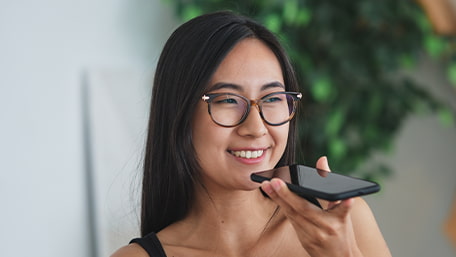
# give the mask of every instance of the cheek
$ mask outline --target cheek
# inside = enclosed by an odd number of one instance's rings
[[[205,175],[209,174],[212,171],[216,171],[220,169],[224,169],[226,161],[226,144],[228,135],[226,133],[226,129],[222,130],[209,119],[209,122],[201,122],[195,125],[193,129],[193,144],[195,151],[197,161],[202,170]]]
[[[281,126],[272,128],[271,130],[270,128],[270,132],[276,144],[275,148],[276,146],[275,158],[277,158],[277,162],[282,156],[285,150],[287,143],[289,131],[289,127],[288,123]]]

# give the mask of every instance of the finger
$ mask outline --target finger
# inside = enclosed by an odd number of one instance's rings
[[[290,206],[277,194],[276,190],[282,190],[276,185],[275,184],[276,189],[275,190],[272,184],[272,181],[263,181],[261,185],[261,189],[268,195],[271,200],[272,200],[278,205],[286,212],[284,213],[288,213],[290,209]]]
[[[321,157],[317,160],[316,167],[318,169],[324,170],[326,171],[330,171],[330,169],[327,158],[328,157],[324,156],[322,157]]]
[[[285,203],[283,199],[281,199],[277,193],[277,191],[280,191],[282,186],[279,179],[278,179],[275,178],[270,181],[263,181],[261,185],[261,189],[275,202],[282,207],[285,207]],[[273,183],[274,181],[274,185],[273,187]]]
[[[273,179],[270,181],[266,181],[262,182],[261,187],[261,188],[272,200],[276,201],[280,200],[278,195],[277,192],[281,190],[280,180],[278,179]],[[279,180],[279,183],[276,181]],[[274,185],[273,187],[273,183],[274,181]]]
[[[329,202],[328,201],[327,210],[329,210],[334,208],[341,203],[340,199],[339,201]]]
[[[342,219],[345,219],[348,215],[352,207],[354,202],[354,198],[350,198],[340,201],[338,202],[340,203],[334,203],[333,206],[330,207],[332,208],[328,208],[328,212]],[[330,205],[332,204],[331,202]]]
[[[275,178],[270,181],[271,188],[265,190],[273,190],[273,193],[271,197],[275,202],[285,209],[290,210],[290,212],[300,212],[307,213],[310,209],[317,210],[321,211],[321,209],[301,197],[290,191],[286,184],[280,179]]]
[[[274,189],[273,189],[271,184],[270,181],[265,180],[265,181],[262,182],[260,186],[263,192],[265,192],[270,198],[274,197],[271,195],[274,194]]]
[[[328,164],[328,161],[326,156],[322,156],[317,160],[316,165],[317,171],[321,176],[325,177],[329,174],[328,173],[324,171],[326,171],[330,172],[330,168]],[[330,209],[336,205],[328,201],[319,199],[321,205],[326,209]]]
[[[299,237],[311,239],[313,232],[325,226],[321,221],[321,217],[326,213],[321,209],[290,191],[286,185],[282,180],[275,178],[268,182],[262,182],[262,188],[280,208],[285,216],[288,218],[293,226],[300,235]]]
[[[290,191],[286,184],[281,180],[276,178],[264,184],[263,190],[267,192],[275,203],[278,204],[285,215],[289,220],[300,238],[306,242],[315,241],[315,234],[325,235],[326,234],[330,234],[333,230],[330,216],[333,216],[332,220],[339,220],[343,223],[345,223],[348,210],[345,211],[345,206],[339,207],[341,206],[336,206],[332,211],[326,211],[321,209]]]

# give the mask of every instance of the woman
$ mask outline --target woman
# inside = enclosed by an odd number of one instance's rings
[[[275,37],[264,27],[249,19],[229,12],[218,12],[198,17],[184,24],[173,33],[165,46],[157,66],[152,95],[151,110],[144,168],[142,199],[141,238],[118,250],[113,257],[132,256],[327,256],[391,256],[369,207],[362,199],[350,199],[335,203],[322,202],[323,210],[289,191],[282,180],[276,179],[261,184],[262,193],[255,182],[250,181],[249,177],[252,172],[294,163],[296,124],[293,118],[300,95],[294,72],[286,55]],[[317,168],[330,169],[324,156],[317,163]]]

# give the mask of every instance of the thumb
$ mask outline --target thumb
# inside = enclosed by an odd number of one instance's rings
[[[316,164],[316,168],[319,169],[326,171],[330,171],[330,169],[327,158],[326,156],[322,156],[324,157],[320,157],[317,161]]]

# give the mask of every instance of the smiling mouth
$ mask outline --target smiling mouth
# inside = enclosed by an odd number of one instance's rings
[[[252,159],[257,158],[263,155],[264,150],[248,151],[242,150],[244,151],[229,151],[231,154],[237,157],[249,159]]]

